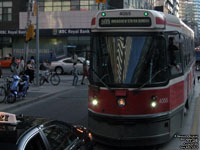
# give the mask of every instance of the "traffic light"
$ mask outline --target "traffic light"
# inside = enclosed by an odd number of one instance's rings
[[[107,0],[96,0],[96,3],[106,3]]]
[[[28,29],[26,33],[26,42],[27,42],[34,38],[35,36],[34,25],[30,25],[32,24],[28,25]]]

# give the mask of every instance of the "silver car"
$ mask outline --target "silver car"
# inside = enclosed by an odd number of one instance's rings
[[[73,64],[74,62],[71,57],[67,57],[69,58],[65,58],[58,61],[55,61],[51,62],[51,70],[53,70],[58,74],[64,74],[62,73],[72,74],[73,70]],[[78,57],[77,64],[77,66],[78,74],[82,74],[83,72],[83,63],[85,59],[84,57]]]
[[[84,127],[80,125],[72,125],[65,122],[45,118],[41,118],[29,116],[16,116],[18,115],[2,112],[0,112],[0,149],[3,150],[83,150],[81,149],[88,150],[93,150],[92,138],[92,134]]]

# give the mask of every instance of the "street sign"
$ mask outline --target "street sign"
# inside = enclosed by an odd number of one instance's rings
[[[96,3],[106,3],[107,0],[96,0]]]

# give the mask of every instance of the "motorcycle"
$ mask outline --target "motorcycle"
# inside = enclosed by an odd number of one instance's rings
[[[6,95],[7,95],[7,102],[12,103],[13,103],[17,100],[15,99],[18,98],[25,97],[27,94],[27,92],[29,88],[29,76],[27,75],[22,75],[21,78],[17,75],[13,75],[12,77],[13,81],[11,82],[10,83],[10,87],[9,85],[10,89],[9,87],[8,92]]]

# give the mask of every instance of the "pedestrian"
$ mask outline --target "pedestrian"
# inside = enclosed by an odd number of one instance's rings
[[[28,75],[29,75],[30,80],[29,80],[31,84],[33,82],[34,78],[34,68],[32,66],[31,61],[30,59],[27,63],[25,74]]]
[[[49,83],[48,80],[47,76],[48,76],[50,68],[48,61],[48,59],[44,59],[42,64],[41,64],[39,69],[40,69],[41,74],[44,78],[44,80],[48,83]]]
[[[18,64],[15,57],[12,57],[11,65],[10,68],[11,66],[11,71],[13,75],[18,75]]]
[[[72,58],[71,58],[73,63],[77,63],[78,59],[78,57],[76,53],[75,52],[72,56]]]
[[[25,63],[24,65],[24,60],[23,56],[21,56],[19,65],[18,70],[19,75],[25,74],[24,73],[24,67]]]
[[[31,62],[32,68],[35,69],[35,60],[34,56],[31,56],[31,60],[30,58]]]
[[[45,71],[50,69],[49,62],[48,64],[48,59],[44,59],[42,64],[41,65],[41,69],[39,70],[44,70]]]
[[[77,64],[76,61],[73,65],[73,81],[72,85],[75,86],[77,85],[78,79],[78,75]]]
[[[86,58],[83,63],[83,74],[81,83],[83,86],[84,82],[85,77],[89,76],[88,75],[88,66]]]

